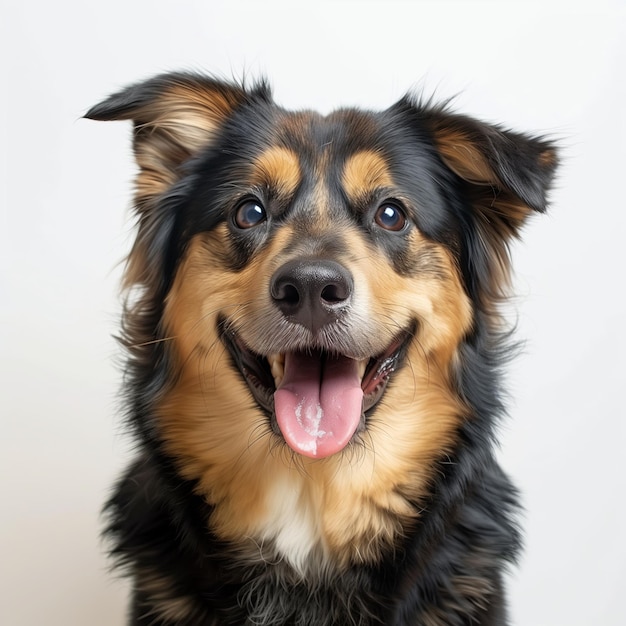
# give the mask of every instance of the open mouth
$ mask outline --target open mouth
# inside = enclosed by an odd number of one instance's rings
[[[256,402],[272,420],[272,426],[278,429],[286,442],[295,452],[314,458],[327,457],[344,449],[358,431],[365,427],[366,420],[383,397],[391,377],[401,364],[412,332],[408,330],[402,333],[380,354],[361,360],[319,349],[309,351],[280,353],[262,356],[249,349],[237,334],[222,325],[222,337],[235,363],[249,387]]]

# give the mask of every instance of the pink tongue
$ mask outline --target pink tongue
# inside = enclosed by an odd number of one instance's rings
[[[279,427],[286,442],[293,450],[303,455],[315,458],[327,457],[340,451],[347,445],[360,423],[363,393],[358,372],[358,361],[344,357],[327,357],[322,361],[319,354],[286,353],[285,358],[284,377],[280,386],[274,394],[275,412]]]

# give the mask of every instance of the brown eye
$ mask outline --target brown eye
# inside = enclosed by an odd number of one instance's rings
[[[407,220],[403,210],[393,203],[386,202],[380,206],[376,212],[374,219],[376,224],[383,229],[396,232],[400,231],[405,227]]]
[[[242,229],[248,229],[258,225],[266,220],[266,213],[264,208],[261,203],[255,200],[246,200],[239,205],[235,217],[235,222],[238,227]]]

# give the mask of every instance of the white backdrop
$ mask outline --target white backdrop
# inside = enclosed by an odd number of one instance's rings
[[[99,537],[99,511],[112,481],[132,452],[117,415],[118,351],[111,335],[117,331],[119,263],[129,247],[131,230],[128,210],[132,172],[128,126],[124,123],[97,123],[80,119],[87,108],[121,86],[168,69],[200,69],[239,77],[266,74],[273,84],[277,101],[290,108],[309,107],[327,111],[341,105],[385,108],[415,85],[444,99],[457,93],[456,108],[518,129],[546,133],[561,140],[563,163],[549,216],[534,219],[516,252],[519,335],[529,342],[510,372],[511,416],[502,430],[502,462],[520,487],[527,510],[525,521],[526,553],[509,584],[516,626],[623,626],[626,622],[625,422],[626,208],[621,184],[625,177],[626,34],[624,4],[606,1],[440,2],[260,2],[111,0],[95,3],[64,0],[34,2],[5,0],[0,8],[2,73],[0,272],[1,451],[0,456],[0,623],[4,626],[111,626],[123,623],[126,587],[109,576]]]

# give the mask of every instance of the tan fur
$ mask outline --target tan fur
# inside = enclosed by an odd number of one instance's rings
[[[344,189],[350,198],[354,201],[358,201],[366,194],[377,188],[388,188],[392,186],[392,179],[388,170],[388,166],[381,155],[371,150],[358,152],[350,157],[345,163],[342,177]]]
[[[136,122],[134,148],[135,156],[139,169],[135,183],[135,205],[140,217],[138,236],[128,262],[124,283],[126,287],[147,282],[146,278],[148,271],[143,230],[149,230],[150,213],[161,195],[167,191],[180,177],[179,166],[193,154],[209,143],[217,129],[243,96],[243,92],[236,89],[224,90],[187,84],[180,82],[134,113]]]
[[[450,168],[464,179],[477,184],[486,185],[498,183],[493,171],[483,155],[477,148],[472,140],[463,133],[453,129],[447,129],[436,133],[437,146],[441,155]]]
[[[241,96],[236,90],[224,91],[188,85],[180,83],[167,91],[157,99],[136,112],[137,126],[136,154],[138,163],[144,171],[140,172],[137,184],[138,192],[153,195],[161,193],[177,178],[176,170],[180,163],[207,144],[218,127],[237,104]]]
[[[413,277],[403,277],[394,272],[387,259],[355,230],[344,233],[347,253],[340,260],[353,274],[355,282],[354,314],[373,354],[380,353],[415,318],[419,320],[417,335],[410,346],[405,367],[395,375],[364,436],[363,445],[322,460],[296,458],[271,431],[266,418],[260,413],[239,373],[235,372],[215,328],[219,315],[226,316],[239,335],[253,349],[272,328],[268,281],[277,265],[289,259],[282,253],[287,243],[301,234],[284,225],[267,250],[238,272],[219,269],[229,246],[225,225],[193,239],[169,295],[164,318],[167,332],[174,337],[174,355],[181,376],[160,406],[159,417],[163,437],[185,477],[198,480],[203,495],[216,508],[210,523],[217,535],[249,550],[261,550],[265,541],[274,539],[281,555],[302,571],[314,553],[319,555],[319,567],[329,559],[339,565],[377,559],[381,543],[388,544],[416,514],[405,499],[425,497],[437,460],[452,448],[457,427],[465,411],[450,388],[450,370],[456,347],[471,323],[470,307],[452,259],[443,247],[427,242],[415,230],[410,243],[416,252],[429,249],[424,258],[436,258],[438,272],[429,271],[429,263]],[[284,497],[276,499],[276,484]],[[292,520],[300,520],[296,531]]]
[[[295,192],[301,180],[301,176],[299,160],[295,153],[285,148],[274,146],[262,153],[255,162],[251,183],[272,188],[279,196],[288,197]]]
[[[506,482],[494,467],[488,437],[499,403],[495,380],[492,403],[483,377],[497,376],[498,306],[510,276],[508,246],[532,210],[542,211],[556,157],[550,145],[406,98],[382,114],[343,108],[325,117],[310,111],[291,113],[275,105],[264,81],[253,89],[183,73],[164,75],[111,96],[86,115],[95,119],[132,119],[134,126],[137,234],[124,276],[128,293],[121,334],[129,353],[127,389],[130,415],[146,457],[130,470],[108,505],[113,551],[134,577],[133,622],[185,624],[247,621],[251,623],[417,621],[425,626],[498,620],[502,603],[498,573],[519,547]],[[165,492],[174,485],[184,499],[192,488],[209,506],[187,499],[192,518]],[[492,496],[503,511],[487,511],[485,499]],[[271,373],[279,390],[273,416]],[[518,167],[512,151],[517,145],[522,156]],[[406,555],[424,541],[421,554]]]
[[[489,313],[488,322],[495,327],[505,326],[499,311],[499,303],[508,296],[511,276],[509,242],[519,235],[520,229],[532,210],[522,199],[507,189],[481,151],[472,137],[452,126],[435,128],[435,138],[440,155],[449,167],[462,178],[474,184],[471,201],[477,217],[477,223],[485,250],[491,258],[491,272],[489,282],[480,294],[482,308]],[[539,162],[546,167],[554,166],[556,162],[556,152],[552,149],[546,149],[539,157]]]

